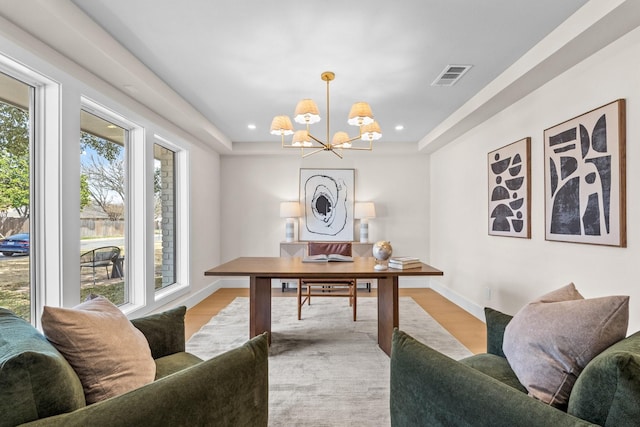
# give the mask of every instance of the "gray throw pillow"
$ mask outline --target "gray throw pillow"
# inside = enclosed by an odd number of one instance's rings
[[[562,409],[566,407],[573,386],[578,376],[590,360],[607,348],[625,337],[628,325],[628,296],[613,296],[589,299],[584,299],[571,282],[571,284],[547,294],[528,304],[516,313],[505,329],[503,351],[508,361],[519,380],[532,396],[548,404]]]

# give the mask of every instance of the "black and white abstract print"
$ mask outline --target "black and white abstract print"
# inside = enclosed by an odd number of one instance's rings
[[[326,170],[308,169],[300,169],[300,201],[303,208],[303,218],[300,234],[300,240],[353,241],[353,221],[354,169],[330,169]]]
[[[526,138],[494,151],[488,154],[489,187],[489,234],[493,235],[526,238],[530,238],[530,138]]]
[[[604,106],[545,131],[545,158],[546,236],[548,240],[556,240],[621,246],[624,241],[624,219],[622,194],[624,154],[621,144],[620,113],[620,106],[624,111],[624,104],[620,100]]]

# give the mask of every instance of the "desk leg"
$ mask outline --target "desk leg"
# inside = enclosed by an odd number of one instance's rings
[[[271,343],[271,279],[269,278],[250,276],[250,337],[252,338],[265,332],[269,332],[269,343]]]
[[[398,276],[394,276],[378,279],[378,345],[389,357],[391,354],[392,335],[394,328],[399,326],[398,289]]]

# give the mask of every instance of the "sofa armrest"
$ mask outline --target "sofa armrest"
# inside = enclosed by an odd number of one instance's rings
[[[243,345],[192,367],[168,376],[125,394],[99,402],[73,412],[39,420],[25,425],[32,426],[44,425],[49,426],[107,426],[114,427],[137,426],[181,426],[230,425],[267,426],[268,416],[268,345],[267,332],[252,339]]]
[[[484,374],[460,363],[444,355],[417,341],[405,333],[396,329],[393,335],[391,359],[391,379],[390,400],[391,422],[392,427],[416,426],[472,426],[476,427],[553,426],[588,426],[593,425],[547,405]]]
[[[144,334],[149,344],[153,358],[156,359],[172,354],[185,351],[185,326],[184,319],[186,311],[186,307],[182,306],[157,314],[151,315],[136,319],[131,320],[132,324]]]

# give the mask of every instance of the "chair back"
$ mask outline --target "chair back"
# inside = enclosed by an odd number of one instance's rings
[[[95,258],[94,258],[96,262],[101,261],[110,261],[115,262],[120,254],[120,248],[113,246],[109,246],[107,247],[95,248]]]
[[[81,265],[93,265],[94,263],[111,262],[116,262],[120,255],[120,248],[115,246],[107,246],[93,249],[84,253],[80,257],[80,261]]]
[[[352,256],[352,247],[351,242],[308,242],[308,255],[334,254],[338,254],[346,256]]]

